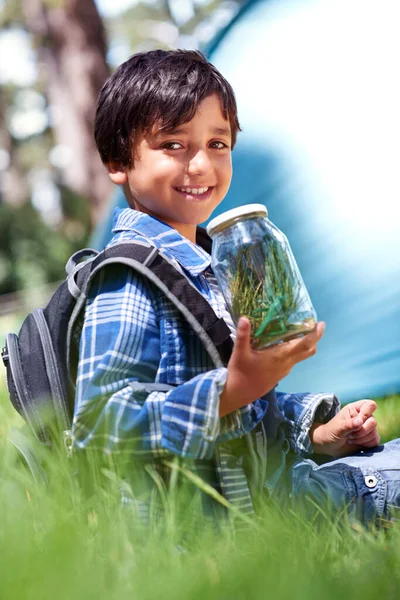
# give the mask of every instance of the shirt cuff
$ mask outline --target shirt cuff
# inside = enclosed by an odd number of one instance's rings
[[[332,418],[338,411],[340,407],[339,401],[335,395],[330,393],[281,393],[277,392],[278,405],[286,419],[287,436],[294,451],[298,453],[312,453],[313,451],[309,434],[311,426],[315,422],[326,422]]]
[[[251,432],[263,418],[266,412],[268,405],[267,401],[259,399],[254,402],[230,413],[223,417],[221,419],[220,433],[217,442],[224,442],[241,437]]]
[[[331,393],[322,393],[318,394],[314,394],[312,399],[307,406],[307,408],[299,420],[298,425],[298,433],[296,441],[297,451],[308,453],[308,454],[313,453],[313,449],[310,437],[310,431],[311,427],[315,422],[319,423],[323,423],[327,422],[336,415],[340,408],[340,403],[337,397]]]
[[[212,458],[216,441],[220,432],[219,399],[225,384],[227,372],[226,368],[219,368],[198,376],[169,392],[165,400],[162,419],[163,423],[162,447],[184,458],[199,459],[207,459]]]

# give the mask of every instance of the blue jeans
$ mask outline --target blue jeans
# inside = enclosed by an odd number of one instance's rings
[[[370,450],[362,451],[356,454],[318,464],[310,459],[295,459],[287,469],[275,492],[280,503],[289,499],[289,506],[302,508],[308,517],[312,517],[321,509],[322,514],[328,506],[335,512],[346,510],[351,522],[357,520],[367,526],[374,523],[378,525],[382,519],[390,520],[396,508],[400,508],[400,438]]]

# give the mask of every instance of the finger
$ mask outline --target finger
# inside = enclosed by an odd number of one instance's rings
[[[316,354],[317,349],[316,344],[298,345],[300,344],[293,345],[289,347],[290,342],[286,342],[276,347],[276,357],[279,359],[289,360],[293,364],[300,362],[309,358]],[[294,341],[299,342],[299,340],[291,340]]]
[[[365,415],[369,416],[376,410],[377,406],[376,402],[374,400],[368,399],[364,399],[351,403],[351,406],[355,408],[357,412],[361,414],[361,415]]]
[[[340,431],[341,436],[345,435],[350,437],[354,437],[358,431],[362,430],[364,424],[362,419],[357,412],[355,417],[352,417],[351,410],[349,415],[345,416],[346,414],[344,409],[342,409],[344,414],[343,414],[338,431]],[[338,415],[342,415],[339,412]]]
[[[364,400],[353,403],[348,408],[351,417],[356,410],[356,414],[352,420],[354,430],[360,430],[376,409],[377,406],[375,402],[371,400]]]
[[[294,363],[298,363],[310,358],[316,354],[317,350],[317,349],[316,345],[314,345],[309,348],[303,351],[291,354],[291,361]]]
[[[289,354],[294,354],[305,355],[305,358],[311,352],[315,353],[314,349],[315,349],[318,342],[321,338],[324,332],[325,328],[325,322],[319,322],[315,328],[311,332],[306,334],[303,338],[298,338],[285,343],[281,346],[285,346],[285,351]]]
[[[353,436],[356,430],[363,426],[361,421],[358,423],[355,419],[350,416],[344,416],[338,421],[337,433],[340,437],[345,437],[349,436],[348,439]]]
[[[348,444],[353,445],[360,447],[374,447],[380,444],[380,437],[379,433],[375,430],[364,437],[360,439],[354,440],[355,441],[348,440]]]
[[[364,400],[363,403],[360,408],[360,415],[364,420],[365,421],[373,414],[377,407],[377,403],[372,400]]]
[[[321,339],[325,331],[326,325],[326,323],[322,321],[318,323],[317,322],[316,331],[317,342]]]
[[[352,403],[348,403],[345,407],[346,411],[347,410],[350,417],[353,418],[357,416],[358,416],[359,412],[359,408],[358,408],[354,405],[357,403],[353,402]]]
[[[292,343],[294,348],[301,350],[306,350],[310,347],[317,344],[321,338],[325,330],[325,322],[319,322],[313,330],[306,334],[302,338],[298,338],[287,343]]]
[[[361,428],[353,432],[349,437],[349,441],[351,440],[358,441],[377,429],[377,423],[375,418],[371,415],[364,423]]]

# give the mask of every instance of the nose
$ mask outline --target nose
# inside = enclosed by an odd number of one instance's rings
[[[189,159],[187,165],[187,173],[191,175],[201,175],[208,172],[212,167],[212,163],[208,154],[205,150],[201,149],[196,151]]]

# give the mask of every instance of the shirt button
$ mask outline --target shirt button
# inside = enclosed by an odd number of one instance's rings
[[[364,479],[365,483],[368,488],[374,488],[377,484],[377,479],[375,476],[371,475],[367,475]]]

